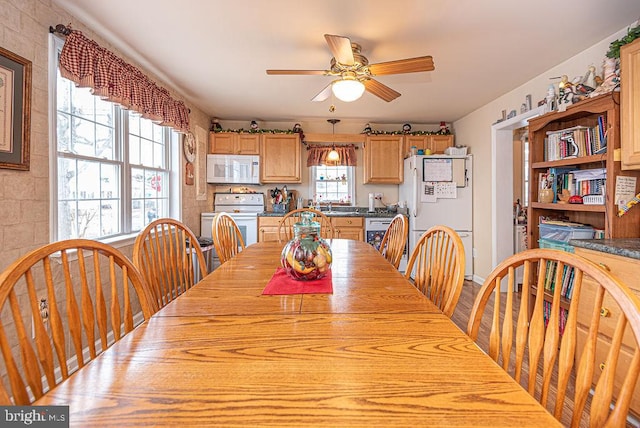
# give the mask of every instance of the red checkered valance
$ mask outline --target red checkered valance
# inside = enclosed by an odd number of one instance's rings
[[[158,86],[138,69],[86,37],[81,32],[73,30],[67,37],[60,56],[60,71],[62,76],[72,81],[78,86],[91,88],[93,94],[102,98],[119,104],[128,109],[138,112],[144,117],[152,120],[162,125],[170,126],[181,132],[189,132],[189,110],[182,101],[175,100],[166,89]]]

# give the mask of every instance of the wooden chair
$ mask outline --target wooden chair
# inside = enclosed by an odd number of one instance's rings
[[[195,284],[207,274],[207,264],[195,234],[184,224],[177,220],[169,218],[161,218],[153,221],[140,232],[135,240],[133,252],[133,262],[142,274],[159,310]]]
[[[434,226],[424,233],[417,242],[409,258],[405,274],[406,279],[413,279],[414,285],[440,308],[445,315],[451,317],[456,307],[461,293],[464,280],[465,262],[465,254],[463,244],[458,234],[451,228],[444,226]]]
[[[380,251],[391,264],[397,269],[398,269],[405,248],[407,243],[408,231],[408,220],[404,215],[398,214],[393,219],[385,233],[379,249]]]
[[[227,213],[221,212],[215,216],[212,227],[212,238],[216,252],[219,258],[221,265],[245,248],[245,244],[240,230],[233,218]]]
[[[100,242],[82,239],[73,239],[51,243],[31,251],[14,262],[0,275],[0,347],[6,372],[0,379],[0,405],[29,405],[95,358],[133,329],[138,324],[149,318],[155,310],[154,303],[145,286],[144,279],[132,263],[119,250]]]
[[[300,209],[297,209],[286,214],[280,222],[278,230],[278,237],[279,241],[292,239],[294,236],[293,225],[302,220],[301,213],[305,212],[309,212],[313,213],[315,217],[314,220],[320,223],[321,227],[320,233],[322,238],[329,239],[334,238],[335,232],[334,228],[329,217],[320,211],[312,208],[304,208]]]
[[[572,253],[548,249],[530,249],[511,256],[498,265],[486,279],[474,302],[467,328],[469,336],[477,342],[480,335],[488,340],[488,354],[560,421],[575,427],[588,422],[591,427],[624,426],[631,398],[640,372],[640,301],[625,285],[594,263]],[[516,268],[523,270],[521,299],[515,297]],[[612,338],[609,351],[604,352],[598,340],[598,332]],[[552,291],[537,294],[551,283],[555,284]],[[623,383],[614,382],[615,373],[622,374]],[[586,326],[577,324],[578,317],[588,319]],[[563,297],[567,289],[571,290],[570,299]],[[590,401],[590,411],[585,411],[585,404]],[[592,398],[589,390],[595,385]],[[615,396],[615,406],[610,409]]]

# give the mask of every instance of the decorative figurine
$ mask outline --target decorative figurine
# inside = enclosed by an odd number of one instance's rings
[[[450,134],[450,131],[446,124],[446,122],[442,121],[440,123],[440,128],[438,132],[438,133],[442,135],[446,135]]]
[[[255,120],[252,120],[250,124],[250,126],[251,130],[256,131],[259,129],[258,124]]]
[[[557,107],[557,100],[556,95],[555,88],[553,84],[552,84],[548,86],[547,95],[545,99],[545,112],[548,112],[555,111]]]
[[[588,98],[590,93],[594,91],[597,86],[594,66],[590,66],[586,74],[579,81],[575,86],[575,90],[574,103]]]
[[[362,134],[370,134],[372,131],[372,129],[369,123],[367,123],[364,128],[362,132]]]
[[[210,131],[217,132],[222,131],[222,127],[217,118],[213,118],[211,121],[211,126]]]
[[[605,58],[603,65],[603,74],[604,78],[602,84],[596,88],[593,92],[590,93],[590,97],[594,97],[603,94],[613,91],[619,83],[618,71],[618,63],[617,59],[613,58]]]
[[[567,75],[562,75],[561,80],[559,84],[558,99],[558,111],[565,111],[567,106],[572,104],[575,93],[574,94],[573,83],[569,81]]]
[[[412,128],[412,127],[409,123],[405,123],[402,128],[403,132],[406,133],[410,133]]]
[[[596,78],[596,67],[594,66],[589,66],[587,72],[583,78],[580,83],[587,91],[594,91],[597,86],[595,78]]]
[[[298,123],[296,123],[293,128],[292,131],[295,133],[302,133],[303,131],[301,125]]]

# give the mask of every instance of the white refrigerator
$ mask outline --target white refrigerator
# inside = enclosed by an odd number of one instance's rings
[[[412,156],[404,160],[404,180],[399,189],[399,201],[405,203],[408,208],[409,220],[409,251],[413,251],[416,241],[431,227],[437,225],[445,225],[455,230],[461,238],[465,248],[465,279],[473,279],[473,257],[472,202],[473,198],[472,175],[472,155],[462,156],[432,155],[430,156]]]

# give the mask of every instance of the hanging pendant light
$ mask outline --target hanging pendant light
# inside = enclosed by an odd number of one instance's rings
[[[338,165],[340,162],[340,155],[336,149],[335,144],[333,144],[332,149],[327,155],[326,157],[326,161],[327,163],[331,163],[333,165]],[[335,133],[335,124],[341,121],[338,119],[328,119],[327,121],[332,124],[332,134],[334,137]]]
[[[331,162],[338,163],[340,160],[340,156],[335,147],[335,144],[332,149],[328,154],[326,158],[326,160]]]

